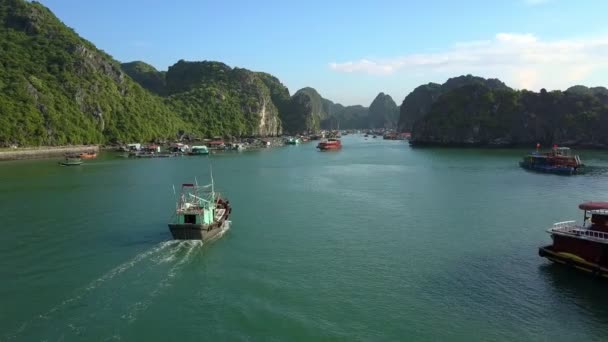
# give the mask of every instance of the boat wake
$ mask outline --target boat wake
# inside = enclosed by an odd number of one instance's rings
[[[161,243],[137,255],[126,262],[117,266],[85,286],[75,291],[73,295],[45,312],[38,315],[25,322],[14,332],[4,336],[8,340],[29,340],[40,339],[57,340],[102,336],[108,332],[108,326],[117,329],[124,324],[131,324],[154,303],[155,299],[171,286],[180,275],[180,271],[193,260],[196,255],[202,252],[203,242],[198,240],[178,241],[174,240]],[[119,331],[114,331],[111,338],[120,337]]]

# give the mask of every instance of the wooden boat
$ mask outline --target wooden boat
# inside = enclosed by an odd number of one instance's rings
[[[61,165],[64,166],[78,166],[83,164],[82,160],[80,158],[76,157],[66,157],[64,161],[58,163]]]
[[[555,223],[547,232],[552,236],[553,244],[539,248],[539,255],[559,264],[563,264],[588,273],[601,277],[608,278],[608,202],[587,202],[579,205],[579,208],[584,211],[584,217],[582,225],[577,225],[575,221],[567,221]]]
[[[317,146],[317,148],[321,151],[338,150],[342,148],[341,142],[339,139],[331,138],[324,141],[321,141]]]
[[[286,140],[286,144],[291,145],[298,145],[300,143],[300,139],[291,137]]]
[[[572,175],[578,173],[584,165],[581,161],[579,155],[573,155],[569,147],[558,147],[555,145],[550,151],[542,153],[538,151],[532,152],[525,156],[519,164],[522,168],[534,171],[566,175]]]
[[[176,209],[173,222],[168,224],[171,233],[174,239],[185,240],[201,240],[206,241],[217,236],[226,229],[230,223],[229,218],[231,211],[231,207],[229,201],[222,198],[220,194],[215,192],[213,178],[210,185],[200,186],[196,184],[182,184],[181,191],[176,205]]]
[[[82,159],[95,159],[97,157],[97,153],[95,152],[86,152],[79,154],[79,156]]]

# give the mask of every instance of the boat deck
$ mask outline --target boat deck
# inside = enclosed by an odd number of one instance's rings
[[[608,233],[599,231],[591,230],[586,227],[579,225],[577,225],[575,221],[566,221],[560,222],[554,224],[552,228],[548,229],[548,233],[579,238],[597,242],[599,243],[608,244]]]

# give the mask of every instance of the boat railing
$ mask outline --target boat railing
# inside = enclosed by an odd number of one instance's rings
[[[577,226],[575,221],[565,221],[556,223],[549,230],[550,233],[554,233],[561,234],[570,235],[587,238],[601,242],[608,243],[608,233],[589,229],[578,225]]]

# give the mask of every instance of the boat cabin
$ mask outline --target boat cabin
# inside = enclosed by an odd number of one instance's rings
[[[580,209],[584,210],[584,225],[590,230],[602,232],[608,232],[608,202],[587,202],[579,205]]]
[[[182,184],[182,188],[176,212],[177,220],[177,224],[209,224],[213,223],[215,210],[215,194],[212,189],[208,190],[211,185],[205,186],[196,186],[198,185],[187,183],[189,184]]]

